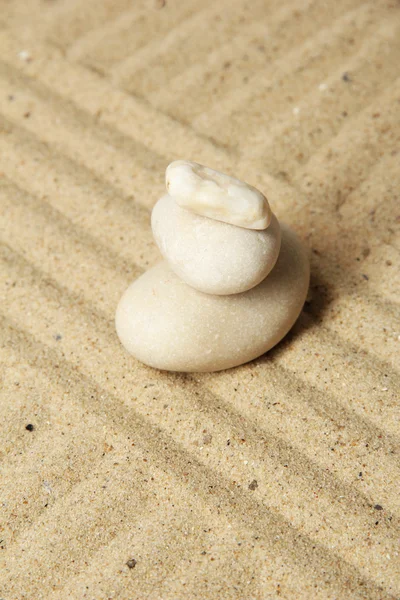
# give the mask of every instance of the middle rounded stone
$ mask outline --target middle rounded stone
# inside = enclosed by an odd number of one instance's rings
[[[198,215],[178,205],[173,198],[167,194],[160,199],[153,208],[151,222],[154,237],[161,252],[173,271],[190,286],[204,293],[219,295],[226,295],[244,292],[256,286],[265,278],[275,265],[280,251],[281,235],[279,223],[273,214],[269,227],[261,231],[240,227]]]

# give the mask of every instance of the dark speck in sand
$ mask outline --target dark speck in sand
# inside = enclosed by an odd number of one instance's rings
[[[374,509],[379,511],[383,510],[383,507],[381,505],[377,504],[374,506]]]
[[[133,569],[136,566],[137,562],[134,558],[127,560],[126,565],[127,565],[129,569]]]
[[[25,428],[27,431],[31,431],[30,432],[34,430],[34,425],[32,424],[27,424]]]
[[[249,485],[249,487],[248,485],[249,490],[253,491],[258,487],[258,483],[257,480],[253,480]]]

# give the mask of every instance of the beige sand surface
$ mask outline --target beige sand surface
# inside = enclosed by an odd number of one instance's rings
[[[6,600],[120,599],[124,600],[394,599],[400,597],[399,391],[400,299],[400,5],[398,0],[202,0],[0,0],[0,380],[0,598]],[[154,372],[127,355],[116,338],[113,320],[117,301],[128,284],[159,257],[150,232],[149,210],[163,190],[165,165],[176,158],[195,160],[244,178],[267,193],[275,212],[308,241],[313,277],[308,301],[293,334],[265,357],[232,371],[194,376]]]

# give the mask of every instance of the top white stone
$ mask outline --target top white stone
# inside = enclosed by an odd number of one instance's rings
[[[178,205],[199,215],[248,229],[262,230],[267,228],[271,221],[272,213],[267,200],[263,194],[251,185],[229,176],[194,162],[179,160],[171,163],[166,169],[166,185],[169,195],[173,197]]]

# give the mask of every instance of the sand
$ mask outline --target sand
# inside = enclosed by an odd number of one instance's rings
[[[394,599],[400,596],[399,518],[400,220],[400,4],[396,1],[334,0],[168,1],[90,0],[0,0],[0,342],[0,598],[5,600],[108,599],[140,600],[215,599]],[[241,177],[267,194],[272,209],[308,243],[312,269],[310,295],[295,329],[274,351],[246,366],[216,374],[184,375],[157,372],[138,363],[124,351],[114,332],[116,302],[129,283],[160,258],[150,231],[150,209],[163,191],[166,164],[178,158],[190,159]]]

